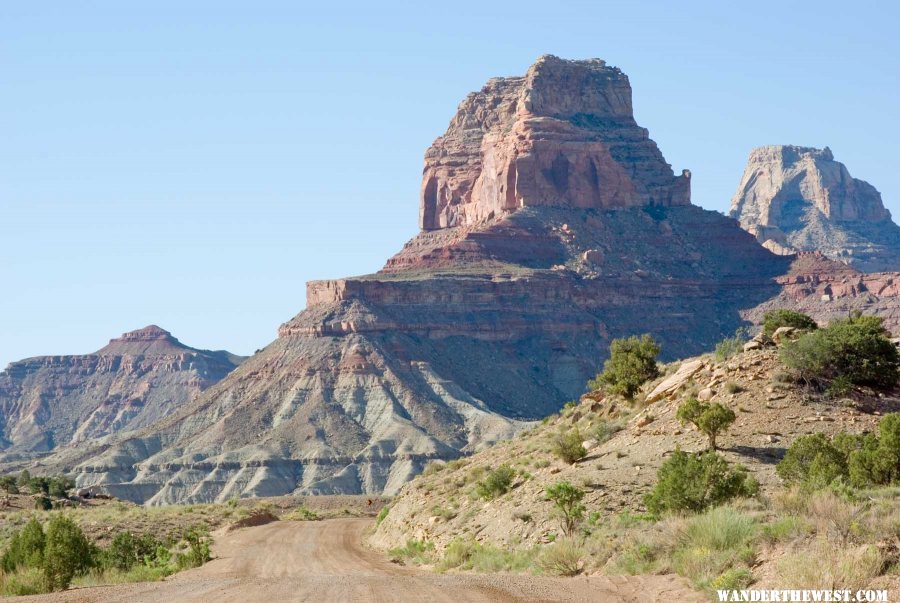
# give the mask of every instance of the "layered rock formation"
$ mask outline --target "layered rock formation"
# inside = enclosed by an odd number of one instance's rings
[[[843,164],[834,160],[831,150],[792,146],[766,146],[752,151],[737,191],[732,201],[731,214],[764,245],[775,253],[790,254],[800,251],[818,251],[865,271],[900,270],[900,227],[893,223],[878,191],[866,182],[853,178]]]
[[[44,461],[44,470],[74,470],[79,485],[103,484],[114,495],[151,504],[224,500],[236,496],[324,493],[394,493],[432,459],[451,459],[507,437],[577,397],[602,365],[611,338],[649,331],[661,342],[665,359],[705,352],[769,303],[796,306],[811,296],[823,303],[820,288],[827,278],[858,279],[856,271],[821,257],[809,266],[798,258],[772,255],[731,219],[689,204],[687,177],[675,177],[644,130],[633,123],[627,77],[599,61],[567,61],[543,56],[524,78],[496,79],[463,103],[448,132],[428,151],[421,211],[423,230],[375,275],[308,283],[306,309],[280,327],[277,339],[183,409],[134,435],[111,437],[89,449],[68,449]],[[865,300],[870,311],[888,316],[896,303],[891,287],[881,296],[835,285],[828,310],[840,312]]]
[[[632,91],[626,74],[600,60],[566,61],[549,55],[539,58],[523,77],[495,78],[464,100],[448,129],[426,152],[420,203],[420,226],[426,230],[473,224],[522,207],[541,206],[602,209],[628,207],[689,205],[690,201],[689,171],[676,178],[646,129],[637,126],[632,113]]]
[[[119,431],[144,427],[166,416],[224,377],[239,364],[241,358],[226,352],[199,350],[183,345],[168,332],[155,325],[124,334],[93,354],[70,356],[48,356],[32,358],[12,363],[0,375],[0,442],[6,458],[53,450],[58,446],[74,445],[89,439],[108,435]]]

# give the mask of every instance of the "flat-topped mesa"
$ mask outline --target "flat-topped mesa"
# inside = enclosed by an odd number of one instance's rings
[[[183,344],[169,332],[155,325],[149,325],[143,328],[128,332],[117,338],[110,339],[109,344],[97,352],[98,355],[116,355],[169,354],[194,351],[193,349]]]
[[[690,205],[690,173],[686,170],[677,178],[646,130],[637,125],[633,116],[630,84],[626,74],[598,59],[572,61],[545,54],[521,77],[495,78],[462,102],[448,129],[426,152],[420,203],[420,226],[425,231],[481,222],[524,206],[544,206],[606,209],[655,205],[667,206]]]
[[[900,228],[893,223],[878,191],[869,183],[852,177],[844,165],[835,160],[829,148],[820,149],[788,145],[758,147],[751,152],[742,178],[732,202],[730,215],[739,220],[742,227],[775,253],[788,254],[798,251],[821,251],[831,258],[838,259],[865,271],[900,270]]]

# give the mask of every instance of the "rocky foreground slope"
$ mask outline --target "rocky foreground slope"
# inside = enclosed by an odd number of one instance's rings
[[[69,446],[121,431],[144,427],[172,413],[225,376],[239,364],[242,358],[223,351],[198,350],[182,344],[168,332],[156,326],[148,326],[111,340],[108,345],[92,354],[68,356],[42,356],[11,363],[0,375],[0,446],[6,459],[25,457],[30,453],[46,452],[61,446]]]
[[[447,132],[427,151],[420,203],[421,231],[376,274],[307,284],[307,309],[281,326],[277,339],[181,411],[129,437],[112,438],[93,448],[65,450],[45,461],[45,469],[74,471],[79,485],[102,484],[116,496],[150,504],[223,500],[236,496],[341,493],[395,493],[430,461],[454,459],[509,437],[578,396],[601,365],[612,338],[640,332],[653,332],[669,359],[701,353],[750,319],[763,303],[795,305],[812,296],[821,304],[829,285],[829,300],[819,313],[840,313],[857,306],[895,321],[896,288],[862,289],[857,272],[823,258],[811,264],[770,253],[731,219],[689,204],[689,172],[676,176],[631,112],[631,87],[625,74],[599,60],[569,61],[545,55],[522,77],[496,78],[462,103]]]
[[[587,491],[584,500],[588,513],[597,513],[597,523],[606,523],[617,514],[644,512],[643,497],[655,483],[659,467],[677,447],[692,452],[706,449],[707,439],[694,428],[682,424],[676,417],[677,407],[691,395],[721,403],[734,410],[738,418],[719,439],[719,452],[730,462],[743,464],[760,484],[763,496],[770,496],[783,485],[774,468],[794,439],[809,433],[874,432],[883,413],[900,411],[900,390],[884,394],[859,390],[849,398],[837,400],[799,387],[785,379],[776,348],[768,347],[742,352],[729,360],[719,361],[708,355],[667,365],[665,375],[644,387],[642,396],[650,403],[636,408],[596,391],[585,396],[578,405],[568,408],[527,433],[460,461],[436,465],[401,490],[371,540],[377,547],[388,548],[402,546],[409,539],[431,542],[440,551],[454,539],[461,538],[506,547],[522,547],[549,542],[559,531],[559,520],[544,493],[547,487],[563,479]],[[480,479],[504,463],[518,471],[510,492],[488,502],[473,493]],[[588,455],[574,464],[565,463],[552,452],[554,436],[578,428]]]
[[[737,191],[732,200],[730,215],[735,218],[765,246],[776,253],[791,254],[800,251],[817,251],[864,271],[900,270],[900,230],[883,204],[880,193],[869,183],[852,177],[843,163],[834,160],[831,150],[792,146],[765,146],[752,151]]]

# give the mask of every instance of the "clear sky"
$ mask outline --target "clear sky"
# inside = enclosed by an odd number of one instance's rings
[[[571,58],[601,57],[631,76],[636,116],[676,170],[691,168],[694,203],[726,212],[751,147],[766,144],[828,145],[853,174],[876,185],[895,216],[900,216],[898,101],[900,97],[900,11],[893,2],[641,2],[484,2],[215,2],[157,0],[153,2],[2,2],[0,17],[0,366],[25,356],[93,352],[119,333],[156,322],[190,345],[248,354],[274,339],[277,326],[304,308],[305,281],[373,272],[417,230],[417,201],[424,149],[444,131],[459,102],[493,75],[521,75],[541,53]]]

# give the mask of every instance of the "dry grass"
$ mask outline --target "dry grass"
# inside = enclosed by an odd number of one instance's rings
[[[876,546],[868,545],[840,547],[822,538],[817,538],[810,547],[786,555],[778,564],[778,578],[781,585],[792,588],[815,589],[848,589],[855,590],[865,588],[882,573],[886,561]]]

